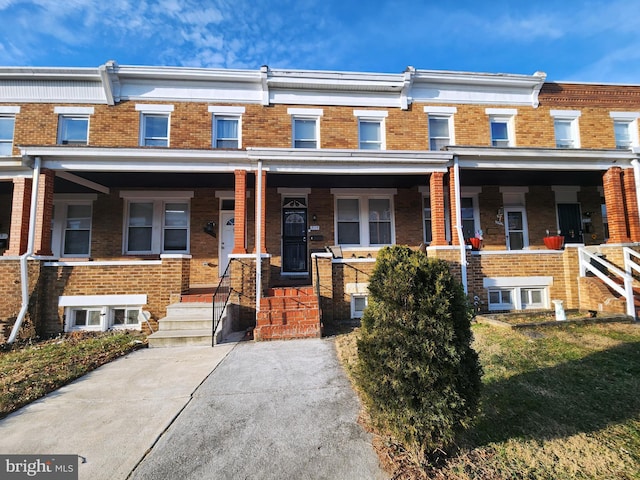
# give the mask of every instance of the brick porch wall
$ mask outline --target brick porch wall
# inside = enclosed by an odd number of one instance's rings
[[[14,323],[20,310],[22,305],[21,290],[21,273],[19,260],[7,260],[0,260],[0,278],[2,278],[2,282],[0,282],[0,297],[2,300],[0,303],[0,343],[4,343],[10,335],[10,328]],[[36,261],[28,261],[29,288],[29,294],[31,295],[30,306],[21,328],[19,337],[26,337],[31,336],[36,333],[36,328],[34,319],[37,318],[37,306],[36,297],[32,295],[39,281],[40,269],[40,263]]]
[[[52,335],[62,332],[64,327],[63,315],[64,309],[58,307],[59,297],[77,295],[112,295],[147,294],[147,304],[142,307],[151,313],[152,318],[151,322],[153,329],[157,331],[157,321],[166,315],[166,307],[170,304],[172,295],[187,292],[190,262],[188,258],[164,258],[161,264],[135,265],[122,264],[86,266],[43,266],[39,287],[41,302],[40,309],[39,330],[42,335]],[[147,331],[147,326],[143,324],[143,330]]]

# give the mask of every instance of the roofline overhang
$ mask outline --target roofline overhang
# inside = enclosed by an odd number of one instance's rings
[[[99,67],[5,67],[0,67],[0,78],[5,79],[32,80],[92,80],[97,82],[101,81],[101,77]]]
[[[512,170],[516,169],[535,170],[605,170],[614,166],[629,168],[632,160],[638,160],[638,155],[630,150],[606,149],[564,149],[542,148],[523,148],[513,147],[507,148],[485,147],[471,147],[449,146],[445,150],[452,153],[458,158],[460,167],[465,168],[478,168]]]
[[[415,77],[414,82],[436,83],[441,84],[443,83],[461,85],[485,85],[507,87],[519,87],[540,88],[545,81],[546,77],[546,73],[542,72],[536,72],[532,75],[476,72],[423,70],[417,69],[415,72]]]

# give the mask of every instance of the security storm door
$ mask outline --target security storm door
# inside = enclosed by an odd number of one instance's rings
[[[580,209],[580,205],[576,203],[557,203],[558,215],[558,223],[561,234],[565,239],[565,243],[583,243],[582,228]]]
[[[505,228],[507,248],[510,250],[520,250],[528,246],[527,222],[525,209],[521,207],[514,207],[510,208],[505,208]]]
[[[306,199],[285,199],[285,204],[283,207],[283,231],[282,272],[291,274],[300,273],[307,273],[308,269],[307,254],[307,218]]]
[[[222,211],[220,215],[221,230],[220,241],[219,275],[223,276],[229,263],[229,256],[232,252],[234,247],[234,235],[235,213],[232,211]]]

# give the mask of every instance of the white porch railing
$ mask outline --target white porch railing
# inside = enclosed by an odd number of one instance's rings
[[[578,248],[579,258],[580,277],[585,277],[587,272],[591,273],[603,281],[608,286],[622,297],[626,299],[626,314],[636,319],[634,302],[633,283],[633,279],[630,273],[625,272],[598,256],[590,252],[584,247]],[[623,286],[615,281],[601,270],[605,270],[616,277],[621,279]],[[625,259],[625,269],[627,263]]]
[[[627,274],[633,276],[634,272],[640,276],[640,265],[636,262],[640,262],[640,253],[637,252],[628,247],[623,247],[624,261],[625,270]]]

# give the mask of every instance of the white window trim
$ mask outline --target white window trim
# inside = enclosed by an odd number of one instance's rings
[[[62,137],[62,125],[65,119],[87,119],[86,134],[86,143],[78,143],[74,142],[70,145],[89,145],[90,120],[91,122],[89,114],[71,113],[66,114],[58,114],[58,126],[57,145],[68,144],[70,143],[63,143],[64,141]]]
[[[624,123],[628,124],[629,131],[631,144],[631,147],[637,147],[640,145],[638,133],[638,119],[640,116],[640,112],[610,112],[610,116],[614,123]],[[614,137],[615,139],[615,132]]]
[[[490,132],[492,147],[493,145],[493,139],[491,133],[491,123],[506,123],[507,127],[507,135],[508,147],[512,147],[516,146],[515,135],[515,117],[517,114],[517,109],[486,108],[485,113],[489,116]]]
[[[65,307],[65,331],[80,330],[98,330],[105,331],[111,328],[121,329],[124,328],[129,328],[140,329],[140,320],[136,327],[133,324],[121,326],[114,326],[112,323],[113,318],[111,313],[113,309],[122,308],[138,309],[142,311],[143,306],[147,304],[147,294],[130,294],[128,295],[97,295],[75,296],[59,296],[58,307]],[[99,326],[84,326],[76,327],[71,325],[73,310],[83,310],[101,310],[101,321]]]
[[[9,118],[13,120],[13,130],[10,138],[4,139],[1,140],[1,143],[8,144],[10,145],[9,153],[10,154],[6,156],[11,156],[13,152],[13,148],[15,139],[15,129],[16,113],[20,111],[20,107],[3,107],[5,108],[0,107],[0,118]],[[6,155],[1,155],[4,157]]]
[[[361,149],[361,122],[370,122],[372,123],[377,122],[380,126],[380,150],[386,150],[386,124],[385,119],[388,115],[388,112],[382,111],[354,110],[354,116],[356,116],[358,121],[358,148]]]
[[[171,114],[174,110],[174,105],[158,104],[135,104],[135,110],[140,112],[140,121],[139,146],[145,146],[146,117],[149,115],[156,116],[165,116],[167,119],[167,145],[162,147],[155,146],[158,148],[170,148],[171,128]]]
[[[191,200],[193,197],[193,191],[178,191],[172,192],[150,191],[120,191],[120,197],[124,199],[123,206],[124,210],[123,215],[123,237],[122,252],[126,255],[139,255],[174,254],[189,254],[190,250],[191,224]],[[186,250],[181,251],[173,250],[167,251],[162,247],[164,228],[164,204],[174,202],[183,202],[188,204],[189,214],[187,218],[187,241]],[[130,251],[127,249],[128,243],[129,221],[129,205],[132,203],[145,203],[153,203],[152,233],[151,250],[145,251]]]
[[[85,116],[94,115],[95,107],[72,107],[55,106],[54,109],[54,113],[58,115]]]
[[[292,148],[302,148],[300,147],[295,147],[296,138],[295,125],[295,120],[311,120],[315,121],[315,131],[316,149],[320,149],[321,145],[320,128],[320,119],[323,115],[323,109],[303,108],[288,108],[287,112],[291,117],[291,144]]]
[[[541,289],[543,292],[543,301],[541,307],[533,306],[532,309],[539,308],[550,308],[550,301],[549,288],[553,283],[553,277],[547,276],[533,276],[531,277],[496,277],[483,279],[483,286],[487,291],[487,300],[489,297],[489,292],[499,290],[512,290],[513,304],[500,304],[488,305],[489,310],[506,310],[512,308],[504,308],[510,305],[515,310],[523,310],[521,300],[521,289]]]
[[[59,258],[69,257],[76,258],[89,258],[91,255],[91,243],[93,232],[93,203],[97,198],[97,194],[63,194],[55,196],[53,201],[55,208],[56,216],[53,220],[52,235],[52,253]],[[74,254],[64,255],[64,236],[67,217],[67,205],[89,205],[91,208],[91,215],[89,231],[89,250],[86,255]]]
[[[390,219],[391,243],[387,245],[394,245],[396,242],[394,197],[397,193],[397,189],[369,189],[361,191],[351,189],[333,188],[329,190],[334,197],[334,244],[338,246],[338,211],[337,204],[339,199],[355,199],[359,200],[359,230],[360,244],[340,244],[344,247],[368,247],[379,248],[388,244],[371,244],[369,234],[369,213],[368,201],[371,199],[385,199],[389,201],[391,217]]]
[[[555,122],[559,120],[560,121],[566,121],[570,122],[571,134],[574,145],[570,148],[581,148],[580,133],[579,127],[578,120],[581,115],[581,112],[577,110],[551,110],[550,115],[554,120],[554,135],[555,133]],[[556,140],[556,148],[562,148],[557,146],[557,138]]]
[[[350,302],[351,318],[354,319],[358,318],[362,318],[364,310],[356,310],[356,298],[365,298],[365,310],[368,305],[368,293],[352,293],[350,296]]]
[[[433,106],[424,106],[423,110],[427,115],[427,128],[429,148],[431,150],[431,133],[428,126],[429,120],[430,117],[437,118],[443,118],[448,120],[449,140],[449,145],[455,145],[455,139],[454,116],[457,112],[457,107]]]
[[[472,200],[473,213],[474,227],[474,234],[482,229],[480,217],[479,196],[482,190],[482,187],[461,187],[460,194],[460,198],[471,198]],[[462,222],[462,217],[459,221]]]
[[[21,106],[14,106],[2,105],[4,106],[0,106],[0,114],[5,115],[14,115],[19,114],[21,110]]]
[[[208,109],[209,113],[212,113],[212,148],[218,148],[216,144],[218,139],[216,128],[216,118],[229,119],[233,119],[238,121],[238,149],[242,148],[242,115],[246,112],[246,107],[236,106],[209,106]]]

